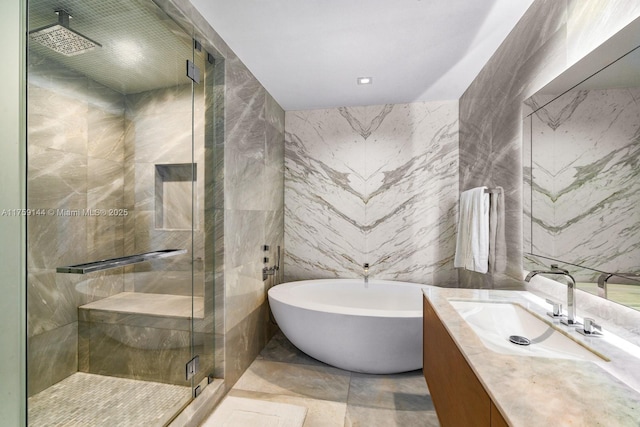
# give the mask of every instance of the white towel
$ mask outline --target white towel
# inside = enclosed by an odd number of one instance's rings
[[[454,261],[454,267],[464,268],[468,270],[484,273],[488,272],[489,241],[489,194],[484,192],[487,187],[482,186],[461,193],[460,199],[458,228],[456,250]]]
[[[506,269],[506,249],[504,207],[504,189],[499,186],[495,188],[497,191],[491,195],[490,204],[490,212],[489,216],[490,220],[489,235],[489,268],[492,273],[504,273]]]

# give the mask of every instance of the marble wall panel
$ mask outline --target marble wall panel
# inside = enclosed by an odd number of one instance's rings
[[[572,65],[612,36],[640,15],[640,4],[633,0],[609,0],[605,2],[594,0],[587,1],[581,0],[568,0],[567,11],[567,63]]]
[[[85,275],[78,279],[80,280],[75,286],[76,292],[80,293],[78,305],[82,305],[117,294],[124,291],[124,280],[122,268],[117,268],[93,273],[90,275]]]
[[[265,209],[264,188],[260,183],[264,182],[265,166],[265,134],[266,130],[265,115],[265,90],[239,60],[227,60],[227,105],[225,111],[227,117],[225,125],[227,140],[225,147],[225,208],[236,210],[256,210]]]
[[[265,159],[264,182],[263,188],[264,194],[264,208],[270,211],[275,211],[282,210],[284,203],[284,151],[285,113],[279,106],[271,96],[267,92],[265,107],[266,131],[265,144]],[[273,241],[268,239],[267,242],[273,245]]]
[[[216,329],[218,336],[224,332],[224,340],[216,340],[217,362],[216,372],[222,372],[229,388],[249,365],[265,343],[268,319],[266,315],[266,283],[262,280],[263,256],[269,256],[271,266],[275,261],[275,250],[278,245],[283,246],[283,225],[281,220],[284,186],[282,154],[284,150],[284,112],[236,56],[231,53],[225,59],[226,71],[225,136],[224,145],[216,145],[216,196],[223,187],[223,205],[216,199],[216,208],[224,206],[224,211],[216,209],[216,230],[222,229],[222,233],[216,232],[216,238],[223,242],[216,255],[216,278],[223,277],[224,290],[216,290],[216,312],[224,312],[224,317],[216,316]],[[272,248],[271,252],[264,252],[261,247],[266,244]],[[219,309],[219,301],[224,297],[224,310]]]
[[[107,216],[90,216],[86,218],[87,236],[87,259],[94,260],[105,259],[124,256],[124,217],[128,215],[128,211],[123,211],[124,201],[123,197],[124,175],[123,163],[89,157],[87,171],[87,206],[91,209],[101,209],[107,212]]]
[[[440,273],[437,279],[440,284],[454,284],[452,263],[457,199],[457,102],[441,102],[342,108],[326,110],[286,112],[285,177],[285,271],[287,280],[335,277],[353,277],[361,275],[363,262],[371,264],[371,277],[433,283],[435,271]]]
[[[141,163],[190,163],[192,159],[191,140],[192,136],[191,127],[191,113],[179,113],[173,114],[168,112],[154,116],[142,116],[134,118],[136,129],[136,162]],[[167,135],[172,135],[175,139],[173,144],[167,142],[173,141]]]
[[[78,322],[73,322],[45,333],[33,336],[28,339],[28,349],[27,362],[29,371],[27,383],[28,395],[31,396],[60,381],[78,370]]]
[[[29,129],[29,147],[35,146],[57,150],[67,153],[73,153],[83,156],[87,155],[88,113],[89,109],[86,101],[69,97],[52,88],[44,88],[35,86],[36,82],[31,82],[29,89],[29,99],[33,101],[28,104],[28,114],[27,125]]]
[[[284,259],[286,280],[295,280],[330,277],[352,277],[358,275],[365,260],[365,229],[365,172],[363,159],[365,155],[365,140],[338,109],[325,110],[286,112],[285,157],[285,241],[286,255]],[[350,115],[358,110],[352,109]]]
[[[457,102],[435,103],[396,105],[372,135],[371,141],[367,140],[365,159],[367,200],[365,205],[367,261],[371,264],[371,275],[378,278],[451,285],[455,284],[452,266],[455,239],[457,200],[457,166],[458,146]],[[431,275],[437,271],[439,275],[436,283]]]
[[[83,280],[77,276],[57,274],[54,269],[40,269],[30,268],[28,274],[27,296],[30,301],[27,314],[27,329],[30,337],[64,326],[77,321],[77,308],[79,304],[80,297],[75,287]]]
[[[522,261],[521,218],[522,214],[521,131],[521,105],[533,83],[540,81],[540,73],[550,70],[554,72],[559,68],[557,63],[565,61],[563,56],[553,54],[558,51],[564,52],[566,9],[565,2],[536,1],[530,8],[471,85],[460,100],[460,192],[481,185],[504,187],[507,275],[520,275]],[[493,286],[493,277],[460,270],[460,286],[471,287]]]
[[[235,231],[225,239],[226,256],[225,263],[225,298],[226,304],[225,327],[227,331],[233,327],[249,314],[266,299],[262,278],[263,254],[261,247],[264,243],[265,229],[265,214],[260,211],[238,211],[226,213],[225,222],[226,229]]]
[[[501,186],[505,189],[506,209],[505,216],[507,243],[507,274],[513,277],[521,277],[522,265],[522,121],[523,101],[624,25],[640,15],[639,5],[622,0],[609,2],[572,0],[556,1],[536,0],[460,99],[460,191],[480,185]],[[461,271],[460,276],[461,285],[470,287],[493,286],[493,276]]]
[[[35,144],[28,147],[29,162],[28,193],[27,203],[30,208],[61,209],[84,209],[87,205],[87,169],[88,163],[86,155],[40,147]],[[55,213],[47,216],[59,216]],[[66,215],[60,213],[61,217]]]
[[[254,360],[275,332],[276,328],[269,320],[269,309],[266,302],[247,314],[242,321],[226,332],[225,339],[226,343],[225,348],[225,382],[228,388],[232,387],[242,374]]]
[[[122,164],[124,160],[124,99],[122,98],[117,105],[122,105],[122,110],[115,114],[107,110],[102,109],[90,104],[89,106],[88,117],[89,124],[88,129],[88,141],[87,154],[92,158],[109,160]]]
[[[85,326],[90,329],[88,341],[84,343],[83,347],[88,350],[88,361],[83,362],[84,368],[90,373],[182,385],[190,384],[185,379],[185,363],[191,359],[191,333],[187,331],[106,323],[93,323]]]

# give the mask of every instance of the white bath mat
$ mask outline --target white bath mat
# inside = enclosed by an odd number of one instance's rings
[[[238,397],[228,396],[223,401],[209,418],[201,425],[204,427],[302,427],[307,413],[307,408],[300,406]]]

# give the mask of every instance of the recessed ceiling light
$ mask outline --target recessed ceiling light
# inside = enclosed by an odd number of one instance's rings
[[[358,77],[357,79],[357,83],[360,85],[372,84],[372,78],[370,77]]]

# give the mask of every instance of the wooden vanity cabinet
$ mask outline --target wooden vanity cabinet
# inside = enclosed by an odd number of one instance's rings
[[[423,297],[423,372],[440,422],[443,427],[475,426],[482,427],[500,427],[508,425],[469,365],[426,297]]]

